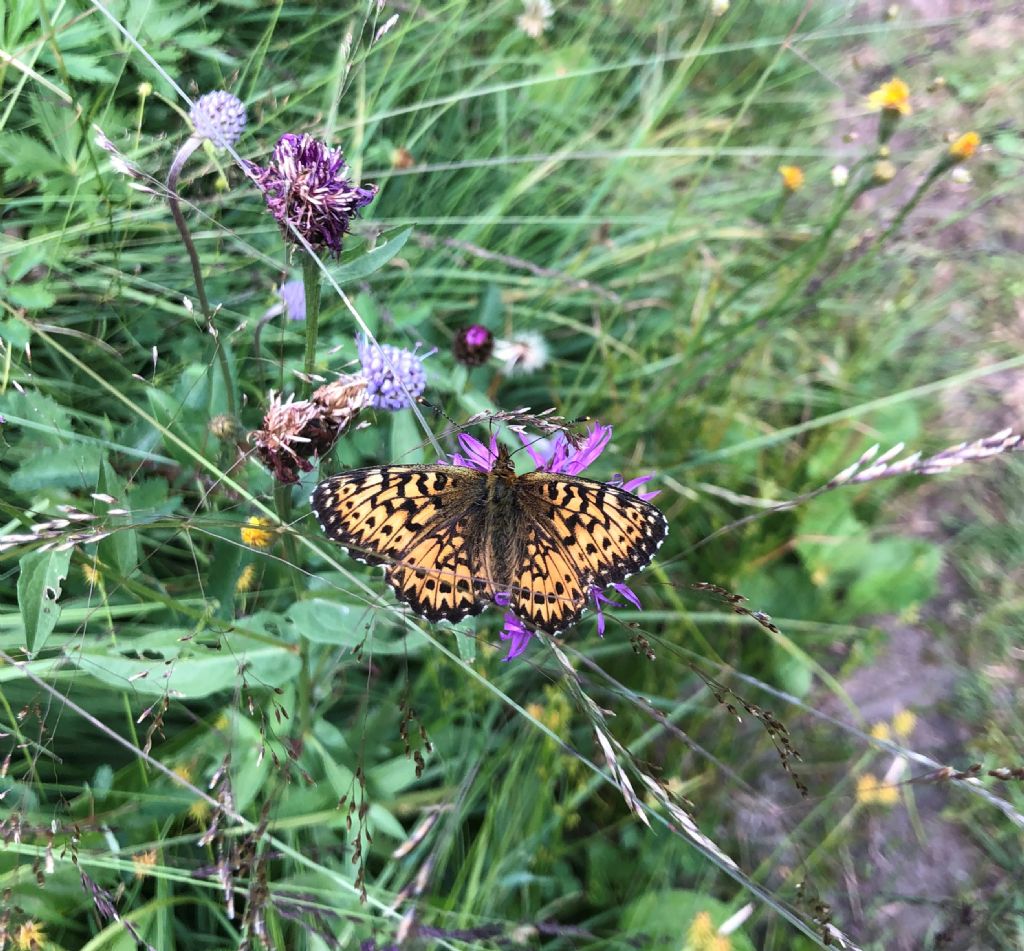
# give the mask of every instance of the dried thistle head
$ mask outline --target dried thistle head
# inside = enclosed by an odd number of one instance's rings
[[[249,438],[261,460],[279,481],[290,485],[298,481],[300,472],[312,471],[313,466],[308,460],[326,455],[362,409],[369,404],[366,379],[358,376],[345,376],[316,390],[310,400],[295,401],[292,395],[285,401],[272,392],[268,409],[264,417],[262,428],[251,433]]]
[[[336,428],[335,439],[344,432],[363,409],[370,405],[367,380],[362,375],[342,375],[338,379],[315,390],[310,401],[323,409],[324,413],[334,422]]]
[[[251,432],[249,438],[260,459],[278,481],[288,484],[298,482],[300,471],[311,471],[313,467],[307,460],[315,453],[314,441],[309,431],[316,433],[322,412],[320,408],[308,401],[294,401],[294,394],[283,402],[280,396],[272,391],[268,408],[263,420],[262,428]]]

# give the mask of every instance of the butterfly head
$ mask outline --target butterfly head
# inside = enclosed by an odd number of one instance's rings
[[[499,444],[497,450],[497,455],[491,469],[493,476],[500,480],[511,481],[516,477],[515,467],[508,449],[505,445]]]

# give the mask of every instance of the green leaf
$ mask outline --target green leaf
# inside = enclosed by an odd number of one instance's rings
[[[122,577],[127,578],[137,569],[139,555],[138,535],[132,525],[132,516],[109,516],[107,525],[116,530],[98,544],[98,553],[101,561],[116,567]],[[108,461],[103,459],[100,466],[98,484],[98,491],[112,496],[118,500],[116,507],[127,508],[124,483],[116,474]],[[107,510],[106,504],[97,502],[96,508],[99,515]]]
[[[411,412],[402,411],[391,414],[391,449],[389,458],[395,462],[405,464],[419,464],[424,462],[424,456],[423,435],[414,416]]]
[[[298,601],[285,613],[296,634],[312,642],[348,647],[355,649],[366,642],[375,654],[401,653],[410,650],[403,637],[390,641],[382,635],[380,627],[368,628],[366,621],[367,616],[365,608],[319,599]],[[372,640],[367,640],[372,631]]]
[[[298,675],[301,664],[298,655],[285,644],[268,644],[237,632],[222,635],[219,646],[213,647],[186,640],[193,632],[181,629],[168,629],[120,643],[120,649],[105,645],[69,654],[69,659],[94,678],[124,691],[152,697],[202,698],[221,691],[238,689],[243,677],[253,686],[274,687],[285,685]],[[260,616],[247,619],[247,627],[259,627]]]
[[[408,227],[382,243],[370,251],[356,256],[349,260],[344,254],[339,265],[329,268],[329,272],[336,282],[341,285],[366,278],[381,268],[399,254],[410,236],[413,227]]]
[[[23,350],[31,338],[31,331],[26,325],[15,319],[11,318],[0,321],[0,339],[18,351]]]
[[[494,327],[499,326],[503,316],[504,308],[500,289],[495,283],[488,283],[484,288],[479,301],[475,322],[487,326]]]
[[[20,558],[20,572],[17,584],[17,596],[25,631],[28,653],[33,654],[40,650],[56,625],[60,612],[61,582],[66,578],[71,557],[71,549],[63,551],[31,552]]]
[[[6,293],[10,303],[17,307],[23,308],[27,310],[40,310],[52,307],[56,302],[56,297],[43,283],[20,283],[7,287]]]

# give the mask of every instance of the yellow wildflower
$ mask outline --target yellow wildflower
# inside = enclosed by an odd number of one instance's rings
[[[38,951],[43,948],[46,938],[42,926],[32,920],[22,924],[16,931],[14,935],[14,946],[20,951]]]
[[[94,586],[99,585],[101,578],[101,574],[95,566],[90,564],[86,564],[82,566],[82,572],[83,576],[89,585]]]
[[[197,799],[187,808],[188,815],[198,824],[203,824],[208,817],[211,811],[209,803],[204,799]]]
[[[701,910],[693,919],[687,933],[687,940],[690,946],[701,951],[705,951],[717,933],[709,912]]]
[[[909,710],[901,709],[894,716],[892,722],[892,728],[895,733],[900,739],[905,741],[909,738],[915,727],[917,722],[917,718],[915,714]]]
[[[856,797],[859,804],[866,805],[883,805],[890,806],[899,801],[899,791],[896,786],[882,783],[872,774],[866,773],[858,777],[856,785]]]
[[[141,879],[151,874],[151,870],[157,864],[157,851],[153,849],[147,851],[135,854],[132,857],[135,877]]]
[[[885,741],[889,741],[891,738],[891,732],[888,724],[884,722],[878,722],[873,725],[870,731],[870,735],[875,739]]]
[[[731,951],[732,947],[730,938],[722,934],[716,934],[705,946],[705,951]]]
[[[274,540],[274,533],[267,528],[272,524],[269,519],[258,516],[251,516],[246,525],[241,528],[240,533],[242,542],[251,547],[262,549],[268,548]]]
[[[803,170],[797,166],[783,165],[778,168],[778,171],[781,176],[783,186],[787,192],[794,192],[803,186],[805,176]]]
[[[911,114],[910,91],[906,83],[894,77],[869,94],[867,102],[869,108],[876,111],[880,110],[895,113],[904,116]]]
[[[243,569],[236,582],[235,588],[236,592],[241,593],[245,592],[251,589],[255,580],[256,574],[256,570],[255,565],[249,564]]]
[[[968,131],[957,138],[951,143],[948,150],[951,157],[958,161],[963,161],[970,158],[974,155],[981,143],[980,135],[974,131]]]
[[[897,172],[897,167],[890,161],[886,160],[882,160],[875,163],[872,170],[872,183],[878,185],[885,185],[892,181],[896,176]]]
[[[187,765],[179,765],[173,769],[173,773],[186,782],[192,783],[193,774],[192,769]]]

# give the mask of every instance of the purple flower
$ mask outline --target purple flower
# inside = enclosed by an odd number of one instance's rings
[[[519,436],[538,471],[576,476],[595,461],[609,443],[613,428],[595,423],[576,447],[560,431],[553,440],[536,440],[520,432]],[[497,436],[491,435],[488,445],[463,432],[458,438],[461,450],[451,455],[452,464],[485,472],[492,471],[497,460],[499,451]],[[603,636],[606,624],[604,606],[624,607],[622,603],[605,593],[609,588],[639,610],[643,608],[638,597],[625,583],[616,582],[602,588],[592,584],[588,592],[597,616],[598,634]],[[525,652],[532,633],[512,611],[505,613],[501,639],[511,641],[506,662]],[[621,475],[614,476],[607,484],[635,494],[646,501],[658,492],[636,492],[638,488],[651,480],[652,474],[624,481]],[[512,598],[507,592],[494,594],[494,603],[503,608],[508,607]]]
[[[309,135],[285,134],[278,140],[267,168],[249,163],[250,174],[263,193],[268,208],[281,226],[285,239],[295,241],[289,226],[293,226],[317,252],[327,248],[336,256],[341,253],[343,236],[348,232],[351,219],[377,195],[377,186],[355,187],[345,177],[348,170],[341,150],[329,148]]]
[[[225,91],[215,91],[204,95],[195,101],[190,111],[190,117],[197,137],[209,139],[215,146],[222,148],[235,145],[239,140],[246,127],[247,122],[245,106],[237,97]]]
[[[546,457],[538,449],[537,444],[524,434],[519,432],[520,438],[539,471],[577,475],[594,462],[607,446],[612,434],[612,427],[595,423],[586,435],[578,447],[573,446],[562,431],[557,434]]]
[[[369,404],[378,409],[397,410],[410,406],[423,392],[426,386],[426,376],[421,358],[415,352],[388,345],[379,345],[362,336],[357,343],[363,375],[367,381],[366,393]]]
[[[511,612],[506,612],[504,619],[504,626],[500,634],[501,639],[511,641],[507,655],[503,660],[507,663],[525,652],[533,635],[516,615]]]
[[[654,478],[654,474],[652,473],[645,476],[641,476],[625,482],[621,474],[616,474],[609,480],[608,484],[636,494],[640,498],[647,501],[657,496],[661,490],[657,490],[646,492],[636,492],[637,488]]]
[[[494,336],[485,326],[473,324],[458,332],[453,342],[453,353],[456,360],[464,365],[472,367],[480,366],[487,362],[494,349]]]
[[[618,607],[624,607],[621,603],[606,596],[600,588],[592,585],[589,594],[594,603],[594,607],[597,614],[598,635],[603,637],[605,628],[605,619],[602,604],[606,604]],[[624,583],[614,583],[608,587],[612,588],[639,610],[642,610],[641,602],[634,592]]]
[[[492,469],[498,455],[497,437],[492,434],[488,447],[468,434],[462,433],[457,437],[465,455],[458,453],[452,453],[451,460],[454,465],[475,469],[479,471],[487,472]]]
[[[304,283],[300,280],[290,280],[281,285],[278,292],[284,311],[289,320],[302,321],[306,319],[306,305]]]

